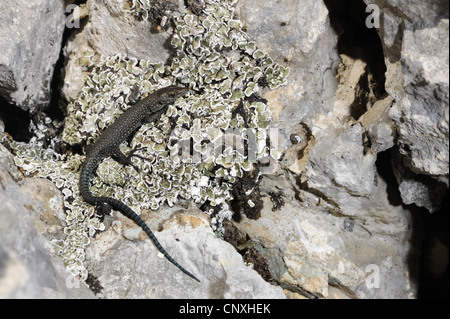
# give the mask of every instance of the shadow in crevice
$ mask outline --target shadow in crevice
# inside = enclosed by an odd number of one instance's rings
[[[338,42],[338,53],[345,55],[355,60],[360,60],[366,63],[367,67],[366,72],[361,78],[357,86],[356,91],[357,95],[354,102],[350,107],[351,116],[356,120],[367,111],[368,106],[385,95],[386,67],[384,54],[382,44],[376,29],[366,26],[366,21],[370,13],[366,13],[366,6],[362,0],[323,0],[329,11],[331,26],[339,37]]]
[[[398,184],[393,172],[391,157],[396,150],[391,149],[377,154],[377,158],[376,165],[379,176],[386,182],[387,186],[388,199],[391,205],[397,206],[400,205],[406,210],[410,212],[412,220],[411,249],[408,255],[408,264],[411,282],[418,283],[418,297],[424,299],[449,299],[449,230],[449,193],[448,189],[442,201],[441,209],[431,214],[427,209],[419,207],[413,204],[409,205],[405,205],[402,201]]]
[[[5,132],[9,134],[14,140],[21,142],[27,142],[31,139],[32,135],[29,129],[30,123],[30,117],[29,113],[12,104],[8,103],[4,98],[0,96],[0,119],[4,124],[4,128]]]
[[[379,177],[383,179],[386,183],[387,187],[386,191],[387,191],[389,203],[393,206],[398,206],[403,205],[406,209],[406,205],[403,204],[401,197],[400,192],[398,188],[399,186],[394,174],[392,167],[391,160],[393,149],[390,149],[383,152],[377,154],[376,166]]]
[[[420,268],[420,283],[418,297],[424,299],[449,299],[449,207],[449,193],[448,189],[443,199],[442,208],[438,211],[432,214],[425,214],[423,219],[424,221],[424,239],[422,248],[423,252]]]

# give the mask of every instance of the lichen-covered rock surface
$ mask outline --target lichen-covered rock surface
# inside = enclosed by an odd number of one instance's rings
[[[28,237],[34,244],[30,249],[45,266],[47,277],[66,278],[65,286],[60,280],[16,282],[9,290],[0,290],[5,296],[87,297],[114,298],[414,298],[424,296],[424,289],[448,277],[448,229],[443,228],[448,188],[448,1],[435,1],[430,4],[379,0],[309,1],[194,0],[190,1],[111,0],[106,3],[88,0],[80,8],[84,20],[64,45],[64,82],[61,93],[68,101],[64,121],[43,116],[41,122],[30,126],[33,137],[29,142],[18,141],[8,134],[8,123],[1,127],[4,157],[0,157],[0,196],[9,197],[30,213],[19,235],[5,227],[1,228],[0,255],[8,255],[7,269],[32,277],[37,270],[20,255],[15,239],[24,246]],[[116,197],[137,211],[169,253],[202,281],[198,284],[164,259],[141,229],[120,213],[85,203],[78,194],[78,178],[85,151],[109,124],[135,101],[169,84],[190,87],[190,92],[170,106],[156,123],[142,125],[131,139],[120,146],[125,153],[137,147],[142,158],[133,158],[133,165],[125,167],[108,157],[102,162],[93,177],[91,189],[94,194]],[[7,214],[5,225],[11,225],[14,216]],[[60,132],[49,141],[44,139],[54,131]],[[69,289],[80,284],[83,290]]]
[[[66,270],[63,263],[55,252],[50,240],[61,235],[64,224],[64,215],[61,195],[58,189],[49,181],[45,179],[25,179],[15,165],[13,155],[1,144],[0,147],[0,215],[0,298],[96,298],[86,284],[81,282]]]
[[[172,105],[156,124],[143,125],[135,135],[129,147],[142,149],[142,159],[124,169],[115,161],[107,159],[97,169],[97,178],[93,179],[92,191],[102,196],[114,196],[138,211],[145,209],[157,210],[163,205],[172,206],[180,200],[191,200],[199,206],[208,202],[212,228],[220,234],[223,230],[222,221],[231,218],[231,212],[225,202],[232,199],[231,191],[236,180],[243,177],[244,172],[251,172],[262,158],[278,158],[277,150],[267,146],[268,130],[271,120],[271,112],[267,109],[266,100],[258,97],[264,87],[274,89],[286,83],[290,70],[275,62],[252,42],[242,28],[241,22],[235,18],[233,3],[208,0],[201,17],[187,12],[173,17],[175,32],[171,39],[174,54],[170,65],[118,54],[107,57],[95,55],[88,47],[77,62],[88,70],[84,86],[75,100],[68,106],[62,141],[72,145],[89,145],[97,139],[102,130],[126,109],[135,95],[143,97],[159,88],[178,83],[188,86],[193,90],[188,97]],[[28,173],[50,178],[64,194],[66,213],[65,239],[54,239],[55,247],[71,272],[83,280],[89,279],[85,250],[95,232],[104,230],[105,226],[94,212],[94,207],[83,202],[78,193],[78,170],[83,158],[77,155],[61,156],[50,149],[45,150],[39,145],[12,142],[11,146],[17,151],[16,163]],[[152,9],[149,5],[141,7],[138,16]],[[137,7],[131,6],[127,14],[133,13]],[[245,154],[243,142],[250,148]],[[139,170],[137,177],[134,167]]]

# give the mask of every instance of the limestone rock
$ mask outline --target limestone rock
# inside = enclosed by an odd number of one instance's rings
[[[125,1],[117,0],[103,2],[93,1],[87,1],[85,6],[82,7],[88,21],[82,25],[82,28],[68,43],[64,50],[68,62],[65,67],[65,83],[71,83],[64,87],[63,91],[67,99],[72,100],[76,97],[83,84],[83,66],[78,63],[83,56],[85,51],[93,50],[100,55],[107,56],[113,56],[120,53],[139,59],[145,59],[154,63],[165,62],[170,56],[165,44],[169,38],[169,34],[165,32],[155,32],[154,22],[150,20],[140,20],[129,14],[123,14],[129,7]]]
[[[279,148],[283,151],[290,146],[289,138],[294,132],[296,126],[303,122],[309,124],[316,118],[331,111],[333,98],[337,83],[335,78],[339,60],[336,50],[336,36],[330,26],[327,9],[322,1],[299,1],[295,0],[279,1],[274,0],[262,1],[242,0],[237,2],[237,10],[250,36],[255,40],[259,47],[263,48],[276,60],[291,68],[287,86],[279,88],[265,96],[269,101],[268,105],[272,112],[274,121],[273,125],[277,128],[281,138]]]
[[[389,117],[389,112],[393,103],[393,99],[390,95],[386,97],[374,103],[374,104],[366,113],[362,115],[359,121],[365,130],[367,141],[363,141],[368,144],[366,147],[368,151],[375,153],[383,152],[391,148],[395,145],[395,126],[394,121]]]
[[[336,212],[331,205],[305,191],[298,189],[295,185],[295,181],[286,181],[281,177],[263,180],[264,191],[282,189],[282,196],[285,204],[279,210],[272,210],[273,205],[268,196],[264,196],[264,207],[259,220],[250,220],[245,218],[234,226],[249,236],[252,244],[267,261],[270,271],[276,282],[285,288],[311,298],[318,297],[332,298],[336,293],[331,287],[338,287],[341,294],[348,297],[369,298],[408,298],[416,293],[417,285],[411,278],[416,275],[415,271],[407,268],[411,258],[417,261],[417,254],[408,254],[409,243],[412,239],[410,230],[412,222],[408,212],[401,207],[391,207],[386,189],[386,184],[382,179],[373,192],[373,199],[367,199],[361,206],[356,216],[350,218]],[[371,286],[371,267],[375,267],[382,276],[377,290]],[[300,197],[301,202],[294,199]]]
[[[93,298],[94,296],[85,284],[80,282],[66,271],[64,265],[54,254],[52,244],[44,237],[37,232],[32,217],[26,209],[27,202],[36,205],[43,205],[43,215],[51,216],[55,207],[45,207],[45,203],[51,202],[46,195],[39,196],[40,188],[22,188],[14,181],[13,177],[19,177],[18,172],[10,174],[16,170],[13,166],[8,168],[7,161],[1,160],[0,168],[0,220],[0,298]],[[7,159],[12,155],[1,145],[0,158]],[[21,195],[20,190],[25,191]]]
[[[267,97],[281,136],[279,146],[285,153],[283,164],[264,175],[262,188],[269,197],[280,193],[286,204],[280,211],[272,211],[270,202],[266,201],[259,220],[245,220],[234,225],[250,237],[253,244],[267,260],[271,273],[279,284],[290,291],[295,291],[310,297],[339,295],[328,288],[333,285],[349,296],[405,298],[415,296],[417,291],[416,272],[408,267],[411,258],[417,261],[418,254],[408,255],[414,241],[409,230],[413,225],[409,211],[391,203],[385,180],[377,172],[376,162],[378,154],[392,148],[396,142],[396,126],[389,114],[396,95],[382,97],[373,101],[357,121],[351,119],[352,105],[357,102],[357,85],[367,71],[367,63],[341,55],[343,62],[348,68],[337,68],[336,36],[330,29],[326,11],[322,17],[321,3],[285,1],[281,3],[273,1],[258,2],[240,1],[238,7],[250,34],[276,56],[290,62],[292,71],[288,85]],[[375,264],[384,277],[380,290],[375,289],[365,280],[371,277],[368,269]],[[396,86],[396,82],[389,79],[388,88],[389,94]],[[339,71],[340,84],[333,76]]]
[[[91,298],[95,297],[85,284],[78,281],[66,272],[62,262],[49,254],[50,244],[41,236],[37,234],[26,210],[19,206],[12,200],[0,192],[0,199],[2,203],[0,214],[0,257],[1,261],[0,268],[0,298]]]
[[[230,244],[213,233],[207,216],[192,206],[175,206],[157,211],[142,211],[141,215],[164,247],[178,262],[200,278],[201,283],[195,282],[158,254],[157,250],[136,224],[118,213],[104,219],[107,230],[96,234],[86,252],[90,288],[104,298],[327,298],[417,298],[421,229],[410,210],[412,204],[437,212],[443,192],[448,189],[448,14],[448,2],[419,3],[415,1],[365,0],[366,4],[378,4],[383,15],[378,33],[382,43],[386,66],[386,95],[378,96],[360,84],[368,74],[371,62],[338,52],[337,43],[341,33],[330,25],[330,14],[322,1],[273,0],[261,1],[239,0],[237,4],[238,13],[251,38],[278,62],[291,67],[288,84],[264,95],[272,114],[273,128],[278,131],[277,147],[283,155],[282,160],[260,168],[261,218],[229,222],[234,234],[223,234]],[[9,296],[52,296],[75,297],[84,292],[67,288],[57,265],[47,251],[47,238],[60,238],[64,217],[56,190],[42,180],[23,180],[19,171],[10,166],[12,156],[0,151],[0,181],[4,187],[0,192],[9,213],[0,215],[0,257],[8,262],[0,269],[0,293]],[[157,62],[171,56],[164,45],[169,36],[165,33],[152,33],[152,23],[133,19],[120,13],[127,4],[123,1],[116,0],[107,2],[87,1],[84,9],[88,17],[82,27],[68,42],[64,52],[67,60],[64,93],[69,100],[76,95],[82,84],[83,67],[77,63],[86,51],[94,49],[100,54],[113,55],[119,52]],[[394,181],[388,180],[379,163],[393,169]],[[11,216],[11,198],[17,199],[20,215]],[[31,265],[21,253],[33,250],[33,256],[39,263]],[[45,282],[31,279],[37,271],[45,275]],[[362,95],[370,96],[367,104],[359,105]],[[335,6],[357,2],[350,0],[335,2]],[[10,227],[16,227],[21,233],[11,235]],[[355,115],[351,108],[357,105],[359,113]],[[249,250],[256,257],[249,262]],[[392,162],[385,158],[393,153]],[[21,206],[30,209],[26,215]],[[399,183],[397,196],[395,178]],[[243,258],[238,252],[246,251]]]
[[[111,228],[94,239],[88,249],[88,259],[92,260],[93,267],[90,273],[96,277],[102,288],[100,294],[103,298],[285,298],[283,290],[266,282],[253,270],[244,263],[241,256],[234,249],[231,245],[216,237],[211,228],[208,216],[196,209],[189,210],[175,213],[166,223],[163,230],[155,233],[162,246],[182,265],[200,279],[200,284],[187,276],[164,258],[148,238],[139,242],[125,241],[118,236],[124,231],[125,225],[119,220],[114,221]]]
[[[394,169],[394,174],[399,185],[399,189],[402,200],[406,205],[414,204],[419,207],[424,207],[431,213],[438,212],[441,208],[441,204],[446,191],[447,191],[447,186],[442,182],[436,180],[429,176],[416,174],[404,163],[404,159],[397,150],[393,150],[393,154],[392,161]]]
[[[0,57],[0,94],[7,100],[25,110],[43,109],[50,102],[50,87],[54,67],[60,52],[65,20],[63,1],[54,0],[36,1],[15,1],[5,0],[0,3],[0,19],[2,26],[0,30],[0,49],[2,53]]]
[[[378,5],[382,10],[382,22],[378,31],[382,40],[386,58],[387,71],[386,76],[386,88],[390,95],[394,97],[396,101],[390,113],[396,123],[399,140],[400,151],[405,158],[406,165],[416,174],[427,175],[448,184],[449,164],[449,142],[448,137],[449,99],[448,95],[449,85],[449,51],[448,46],[449,36],[448,1],[436,1],[431,4],[419,3],[412,1],[399,2],[390,1],[367,0],[364,2]]]
[[[402,51],[402,61],[404,76],[405,97],[392,109],[391,116],[397,122],[401,151],[408,160],[408,165],[414,172],[448,179],[449,147],[449,98],[448,94],[449,84],[449,52],[448,48],[449,30],[448,20],[442,20],[436,27],[427,29],[412,31],[406,30],[404,36],[404,43]]]
[[[306,175],[308,178],[308,187],[322,193],[327,198],[338,205],[344,214],[352,216],[358,213],[358,209],[351,205],[356,201],[351,199],[353,197],[371,197],[375,186],[375,163],[376,157],[371,154],[364,154],[363,137],[361,124],[356,124],[347,129],[335,130],[329,129],[329,131],[317,138],[308,155],[308,162],[306,166]]]
[[[114,55],[120,52],[141,59],[146,59],[155,63],[165,61],[169,56],[169,52],[163,48],[165,43],[169,38],[168,33],[160,32],[152,32],[152,22],[147,20],[140,21],[131,15],[125,15],[121,13],[127,9],[124,1],[118,0],[104,2],[90,1],[87,3],[90,14],[89,18],[89,22],[86,27],[86,36],[90,45],[97,53],[107,56]],[[105,29],[105,25],[110,26]]]

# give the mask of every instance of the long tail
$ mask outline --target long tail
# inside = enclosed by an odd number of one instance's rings
[[[130,208],[126,205],[120,201],[110,197],[95,197],[89,192],[90,196],[84,196],[85,201],[93,204],[106,203],[110,205],[121,212],[126,216],[131,219],[142,228],[157,248],[165,257],[167,259],[184,273],[199,282],[201,281],[198,278],[188,271],[174,260],[161,245],[157,239],[154,234],[144,221]]]

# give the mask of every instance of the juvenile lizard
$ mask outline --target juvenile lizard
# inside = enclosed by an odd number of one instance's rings
[[[155,121],[165,112],[170,104],[174,103],[176,99],[186,93],[189,89],[172,86],[158,90],[138,102],[122,114],[114,123],[107,127],[95,143],[88,148],[85,161],[81,169],[79,185],[82,198],[88,203],[95,205],[106,203],[122,213],[135,222],[142,228],[158,249],[167,259],[187,275],[198,281],[200,280],[192,274],[174,260],[161,245],[153,233],[143,220],[130,208],[122,202],[110,197],[97,197],[92,194],[90,190],[90,181],[98,166],[104,158],[111,156],[120,163],[124,165],[131,164],[131,158],[138,149],[132,150],[128,156],[124,155],[119,149],[119,145],[126,140],[129,136],[143,124]]]

